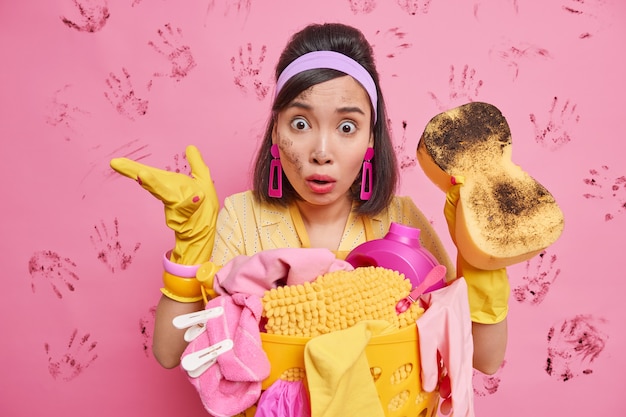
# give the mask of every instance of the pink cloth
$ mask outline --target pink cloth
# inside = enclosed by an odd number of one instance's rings
[[[313,281],[320,275],[339,270],[350,271],[354,269],[351,264],[343,260],[337,259],[332,251],[322,248],[280,248],[262,251],[252,256],[240,255],[234,258],[220,269],[215,277],[214,290],[219,294],[245,293],[262,297],[265,291],[283,285],[295,285]]]
[[[332,251],[325,249],[284,248],[263,251],[251,256],[240,255],[223,266],[215,277],[214,288],[219,295],[208,302],[206,308],[224,307],[224,315],[207,320],[206,331],[189,343],[182,357],[227,339],[233,340],[233,349],[217,357],[217,364],[209,368],[197,378],[190,378],[191,383],[196,388],[207,411],[217,417],[236,415],[258,402],[261,392],[261,382],[269,376],[270,365],[261,343],[259,325],[263,308],[261,298],[266,290],[282,285],[293,285],[315,280],[319,275],[339,270],[353,271],[352,265],[342,260],[336,259]]]
[[[473,343],[466,282],[463,278],[459,278],[446,287],[424,295],[420,298],[425,305],[426,311],[417,321],[419,336],[419,344],[421,363],[421,377],[423,389],[427,392],[431,392],[436,389],[440,376],[439,361],[441,357],[449,377],[453,412],[454,417],[474,417],[474,408],[472,379]]]
[[[224,308],[224,314],[208,320],[206,324],[206,331],[189,343],[182,357],[227,339],[233,340],[233,349],[218,356],[217,363],[209,368],[197,378],[189,377],[190,381],[196,388],[207,411],[214,416],[219,417],[233,416],[245,410],[256,403],[261,393],[261,382],[269,376],[270,370],[269,360],[262,348],[259,327],[263,304],[258,296],[239,294],[219,296],[210,300],[205,308],[209,309],[220,306]]]
[[[311,415],[309,399],[308,394],[304,385],[303,381],[287,381],[278,379],[264,391],[259,400],[255,414],[255,417],[310,417]]]

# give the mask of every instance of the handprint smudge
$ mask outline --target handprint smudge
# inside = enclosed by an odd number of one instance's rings
[[[30,259],[28,266],[31,279],[31,288],[34,294],[36,285],[35,282],[39,280],[45,280],[51,286],[52,290],[59,299],[63,298],[63,291],[67,291],[71,292],[75,291],[75,283],[80,279],[74,271],[76,264],[68,258],[62,258],[58,253],[48,250],[36,252]]]
[[[406,151],[407,135],[406,136],[407,126],[407,122],[402,120],[402,127],[403,131],[401,143],[398,145],[394,145],[394,149],[398,159],[400,169],[403,170],[416,166],[417,160],[415,155]]]
[[[72,138],[69,135],[77,134],[76,125],[78,120],[76,116],[90,114],[77,106],[70,104],[67,99],[62,97],[63,95],[67,93],[71,86],[69,84],[55,91],[54,95],[50,101],[49,108],[46,119],[47,124],[56,128],[59,127],[64,129],[69,136],[64,137],[66,141],[71,141]]]
[[[260,55],[254,63],[252,44],[248,42],[245,53],[248,55],[244,57],[244,51],[243,46],[239,48],[238,60],[234,57],[231,58],[231,68],[235,74],[234,79],[235,85],[240,88],[242,92],[246,93],[250,90],[253,90],[259,100],[263,100],[269,91],[269,87],[259,79],[262,70],[262,66],[267,50],[267,45],[262,45]]]
[[[548,50],[534,45],[521,44],[519,45],[505,45],[493,48],[490,52],[490,55],[495,57],[503,62],[512,71],[514,81],[518,78],[522,64],[526,61],[537,58],[540,59],[550,59],[552,58]]]
[[[126,253],[122,247],[119,237],[119,223],[116,217],[113,222],[114,230],[112,235],[109,234],[108,229],[104,221],[101,221],[100,226],[96,225],[94,227],[95,234],[90,236],[91,242],[98,251],[98,259],[108,267],[112,273],[116,273],[116,269],[121,270],[127,269],[133,261],[133,255],[137,252],[142,243],[136,243],[131,253]]]
[[[552,151],[556,150],[569,143],[572,139],[569,131],[574,125],[578,123],[580,119],[576,109],[576,104],[571,105],[568,99],[559,110],[556,109],[559,101],[558,97],[554,97],[552,101],[551,107],[548,113],[548,119],[547,123],[540,125],[534,113],[530,113],[530,120],[534,127],[535,133],[535,142]]]
[[[545,371],[550,375],[564,382],[582,374],[587,375],[594,373],[590,366],[599,356],[605,348],[608,336],[599,328],[607,322],[602,318],[595,318],[589,315],[578,315],[572,318],[564,320],[560,325],[555,325],[550,328],[547,337],[548,345]]]
[[[140,161],[152,155],[150,152],[146,153],[147,149],[150,145],[139,143],[137,139],[135,139],[113,150],[113,151],[106,155],[105,159],[109,162],[112,157],[123,157],[131,159],[135,161]]]
[[[416,15],[420,10],[422,14],[428,14],[431,0],[397,0],[397,3],[403,11],[410,15]]]
[[[115,74],[111,72],[105,82],[110,91],[104,93],[105,97],[114,107],[119,114],[127,117],[131,120],[135,120],[135,116],[144,116],[147,112],[149,102],[140,98],[136,95],[132,84],[130,80],[130,75],[126,68],[122,68],[123,76],[122,80]]]
[[[478,397],[482,397],[495,394],[498,391],[501,381],[500,375],[502,370],[506,364],[505,360],[500,367],[497,372],[491,375],[487,375],[473,369],[473,388],[474,394]]]
[[[244,15],[246,18],[249,13],[251,8],[252,2],[251,0],[223,0],[219,3],[225,6],[223,16],[228,16],[232,11],[238,15]],[[216,0],[210,0],[207,9],[207,13],[212,12],[216,4]]]
[[[75,21],[63,16],[61,18],[62,22],[68,27],[76,30],[80,32],[87,32],[92,33],[97,32],[103,28],[110,16],[106,0],[72,0],[79,14],[79,15]]]
[[[574,16],[578,18],[586,18],[587,20],[586,25],[590,22],[595,23],[596,29],[592,30],[586,30],[578,34],[578,39],[586,39],[592,37],[592,32],[600,29],[603,25],[600,21],[600,16],[603,11],[602,9],[605,4],[605,0],[566,0],[568,4],[562,5],[562,10],[570,16]]]
[[[456,72],[454,65],[451,65],[450,70],[450,75],[448,79],[449,90],[448,103],[442,102],[434,93],[429,92],[430,97],[437,103],[438,108],[443,111],[455,106],[454,103],[463,104],[474,101],[483,85],[483,81],[480,79],[476,80],[476,70],[470,67],[466,64],[463,68],[459,78]]]
[[[521,303],[527,303],[531,305],[539,305],[545,298],[554,282],[561,272],[560,268],[555,268],[557,257],[555,254],[548,257],[545,249],[537,256],[527,261],[525,265],[525,273],[522,278],[525,282],[513,289],[513,294],[516,300]],[[547,266],[543,263],[548,260]],[[535,264],[533,269],[533,263]]]
[[[395,57],[403,51],[412,47],[411,43],[406,42],[406,32],[402,31],[397,27],[396,27],[385,30],[386,31],[377,30],[375,34],[375,38],[372,44],[373,49],[377,51],[376,56],[383,56],[390,59]]]
[[[138,162],[151,156],[153,154],[148,149],[149,145],[140,143],[138,139],[136,139],[128,142],[110,152],[102,158],[107,162],[107,167],[105,177],[109,178],[113,176],[117,177],[117,175],[108,164],[111,159],[117,157],[124,157]]]
[[[348,0],[349,5],[351,10],[355,15],[360,14],[368,14],[372,12],[376,7],[376,0]]]
[[[599,192],[589,193],[584,193],[583,197],[587,199],[610,199],[616,203],[613,211],[605,213],[604,219],[607,221],[613,220],[617,214],[620,214],[626,211],[626,176],[610,176],[609,172],[610,170],[607,165],[603,165],[600,169],[589,169],[590,177],[582,179],[587,186],[596,188]]]
[[[149,40],[148,44],[158,53],[164,57],[170,62],[171,66],[170,72],[166,74],[155,72],[153,76],[160,77],[166,76],[174,79],[178,82],[187,76],[192,69],[196,67],[196,63],[190,48],[188,45],[182,44],[182,29],[179,28],[173,29],[170,23],[164,24],[164,29],[158,29],[157,33],[160,39],[161,48],[154,42]]]
[[[165,170],[167,171],[179,173],[183,173],[187,175],[191,175],[191,169],[187,161],[186,153],[182,153],[180,154],[174,154],[174,166],[166,165]]]
[[[48,370],[52,377],[56,380],[70,381],[77,377],[96,360],[98,356],[94,351],[97,346],[97,342],[88,340],[92,336],[88,333],[78,338],[78,331],[76,328],[70,337],[66,352],[58,359],[54,359],[50,351],[50,347],[49,343],[44,343],[44,348],[45,352],[48,357]]]
[[[80,183],[83,201],[87,196],[87,192],[93,192],[102,182],[121,177],[110,167],[109,163],[112,158],[125,157],[136,161],[140,161],[152,155],[148,150],[149,145],[139,143],[137,138],[117,148],[105,155],[100,154],[96,156],[94,161],[89,164],[89,168],[85,175],[81,178]],[[98,145],[90,149],[93,151],[99,151],[102,146]],[[96,175],[92,175],[95,171]],[[95,180],[91,179],[95,176]],[[93,183],[98,181],[98,184]]]
[[[152,332],[154,325],[156,314],[156,307],[154,306],[149,309],[147,314],[139,320],[139,328],[142,340],[142,348],[146,357],[150,357],[150,348],[152,344]]]

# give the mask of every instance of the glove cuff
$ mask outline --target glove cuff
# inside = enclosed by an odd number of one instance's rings
[[[176,301],[186,303],[196,302],[202,300],[206,303],[212,298],[217,295],[213,289],[213,279],[219,268],[211,262],[207,262],[201,265],[195,265],[191,266],[176,264],[168,260],[169,251],[165,256],[163,262],[164,267],[163,278],[164,287],[160,290],[165,296]]]
[[[506,318],[509,309],[508,302],[510,294],[510,286],[507,274],[506,268],[494,270],[481,270],[473,267],[460,258],[459,261],[459,271],[466,280],[471,318],[473,322],[488,324],[494,324],[500,322]]]

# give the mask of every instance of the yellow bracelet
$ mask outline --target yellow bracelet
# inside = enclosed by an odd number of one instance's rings
[[[164,288],[161,288],[161,292],[167,297],[176,301],[189,303],[203,300],[202,285],[196,278],[187,278],[179,277],[164,271],[163,276]]]
[[[203,298],[206,304],[211,299],[217,296],[217,293],[213,289],[213,283],[215,274],[219,271],[220,267],[211,262],[204,262],[198,269],[196,273],[196,278],[201,285],[201,289]]]

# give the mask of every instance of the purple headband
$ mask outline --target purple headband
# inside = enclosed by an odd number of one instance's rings
[[[277,95],[287,81],[296,75],[307,70],[325,68],[337,70],[351,76],[360,83],[367,92],[370,98],[374,114],[374,123],[377,119],[377,93],[376,86],[372,77],[364,67],[354,60],[343,54],[332,51],[314,51],[303,55],[294,60],[283,70],[278,79],[276,85],[276,91],[275,95]]]

